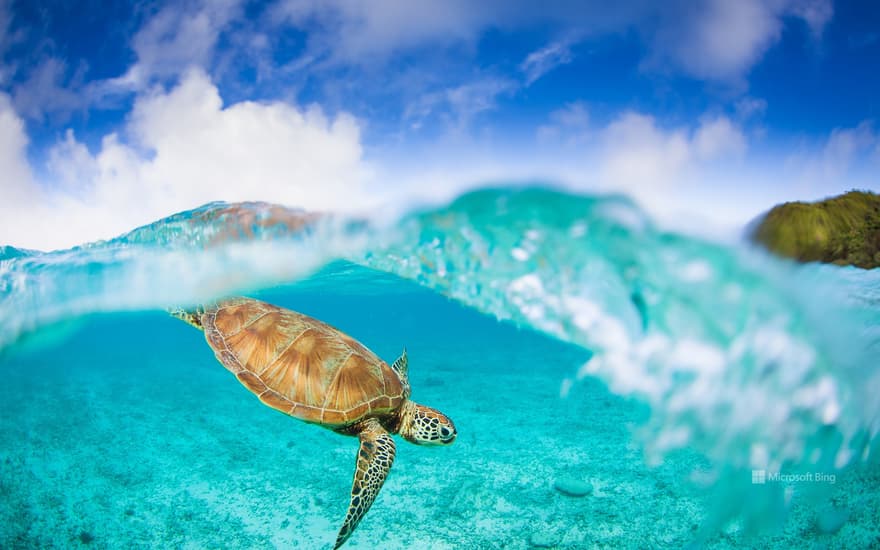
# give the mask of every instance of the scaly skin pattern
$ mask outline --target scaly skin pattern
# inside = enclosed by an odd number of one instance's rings
[[[421,445],[447,445],[453,442],[457,434],[455,427],[451,420],[439,411],[407,400],[401,407],[400,418],[398,429],[401,436],[413,443]]]
[[[434,409],[406,400],[395,417],[372,417],[355,424],[335,430],[345,435],[358,435],[360,444],[348,511],[338,536],[334,550],[343,545],[351,535],[374,501],[388,474],[395,456],[396,448],[391,434],[399,432],[404,438],[413,443],[421,445],[447,445],[453,442],[457,434],[453,423],[444,415]]]
[[[334,550],[337,549],[345,543],[374,501],[386,479],[394,459],[396,451],[395,444],[392,437],[374,417],[364,421],[357,426],[360,444],[348,511],[335,543]]]

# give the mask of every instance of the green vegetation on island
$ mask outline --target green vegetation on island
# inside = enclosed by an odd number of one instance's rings
[[[757,224],[750,233],[750,238],[776,254],[803,262],[821,262],[855,266],[867,269],[880,267],[880,195],[866,191],[851,191],[845,194],[814,203],[792,202],[774,206]]]

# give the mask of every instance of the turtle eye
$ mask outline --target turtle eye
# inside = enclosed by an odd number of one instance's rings
[[[440,436],[443,441],[449,441],[455,437],[455,433],[454,430],[446,426],[442,426],[440,430]]]

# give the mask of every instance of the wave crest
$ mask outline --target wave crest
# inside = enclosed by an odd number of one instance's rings
[[[875,300],[880,281],[878,274],[818,265],[802,266],[776,260],[750,248],[733,248],[659,230],[629,201],[619,197],[578,197],[541,189],[480,191],[463,196],[446,208],[407,217],[384,244],[371,247],[362,259],[369,266],[415,280],[502,319],[510,319],[594,351],[595,355],[575,376],[599,375],[616,393],[639,396],[652,406],[648,448],[656,457],[685,445],[695,447],[717,461],[739,467],[779,469],[785,464],[827,460],[827,446],[817,455],[809,440],[816,431],[832,427],[843,435],[832,461],[839,467],[865,455],[878,430],[880,372],[874,366],[878,341],[876,329],[880,316]],[[562,383],[564,393],[571,380]]]

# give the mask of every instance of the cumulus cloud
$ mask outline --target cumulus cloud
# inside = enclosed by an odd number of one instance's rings
[[[657,125],[654,117],[629,111],[606,127],[602,134],[603,159],[602,164],[603,180],[613,187],[623,186],[635,189],[648,185],[667,184],[672,183],[676,176],[680,175],[692,156],[691,144],[685,130],[662,131]]]
[[[26,159],[26,150],[28,142],[23,121],[14,110],[11,99],[7,95],[0,93],[0,240],[1,244],[29,248],[37,248],[47,243],[43,237],[47,233],[55,233],[66,229],[53,218],[49,200],[49,193],[37,182]]]
[[[558,184],[580,193],[619,192],[633,197],[656,218],[673,227],[705,233],[711,227],[728,232],[755,216],[754,189],[742,183],[751,181],[748,140],[736,122],[722,115],[704,115],[697,123],[670,127],[651,115],[632,111],[620,113],[608,122],[592,121],[584,104],[574,103],[551,112],[548,123],[538,126],[533,142],[513,147],[501,143],[453,144],[447,147],[436,147],[433,143],[383,164],[383,168],[393,170],[391,180],[399,183],[394,195],[406,195],[445,201],[471,185],[503,182],[509,185],[539,182]],[[712,204],[711,213],[707,211],[706,204]]]
[[[0,175],[0,220],[0,234],[9,234],[9,219],[2,215],[3,205],[19,204],[30,199],[39,200],[39,196],[35,196],[39,191],[35,185],[32,174],[25,155],[28,141],[24,128],[24,123],[14,110],[11,100],[7,95],[0,93]]]
[[[704,117],[695,128],[661,128],[653,116],[628,111],[621,115],[599,133],[598,157],[594,161],[599,167],[599,186],[606,189],[622,191],[637,198],[655,214],[666,215],[678,209],[692,209],[688,202],[688,195],[696,191],[705,195],[705,190],[717,188],[717,173],[724,164],[739,159],[746,153],[747,141],[740,128],[724,116]]]
[[[39,248],[63,247],[98,238],[107,238],[166,215],[212,201],[262,200],[315,209],[357,208],[364,205],[362,189],[368,173],[362,158],[359,125],[346,113],[329,119],[317,106],[301,109],[289,104],[241,102],[224,107],[217,90],[202,71],[191,71],[171,91],[155,91],[138,99],[125,132],[130,140],[124,141],[116,134],[107,135],[94,155],[70,133],[51,151],[49,165],[53,178],[43,185],[48,194],[39,196],[41,187],[29,180],[23,149],[25,142],[20,120],[7,108],[1,120],[4,151],[15,151],[0,160],[6,174],[16,170],[22,181],[30,181],[2,205],[4,242]],[[33,220],[36,211],[47,219]]]
[[[773,203],[763,201],[758,183],[755,160],[751,155],[748,139],[739,123],[723,115],[707,113],[692,123],[670,125],[665,121],[645,112],[625,111],[616,115],[607,122],[588,121],[585,111],[574,107],[555,113],[556,120],[569,122],[577,130],[566,132],[564,124],[552,123],[554,141],[545,142],[537,159],[540,164],[525,171],[550,178],[575,191],[589,193],[604,192],[623,193],[634,199],[655,219],[667,227],[724,239],[732,238],[758,211],[754,210]]]
[[[704,118],[694,134],[692,140],[692,147],[699,159],[711,159],[729,155],[740,156],[745,153],[747,146],[746,140],[740,128],[733,124],[727,117],[720,116],[713,118]]]

